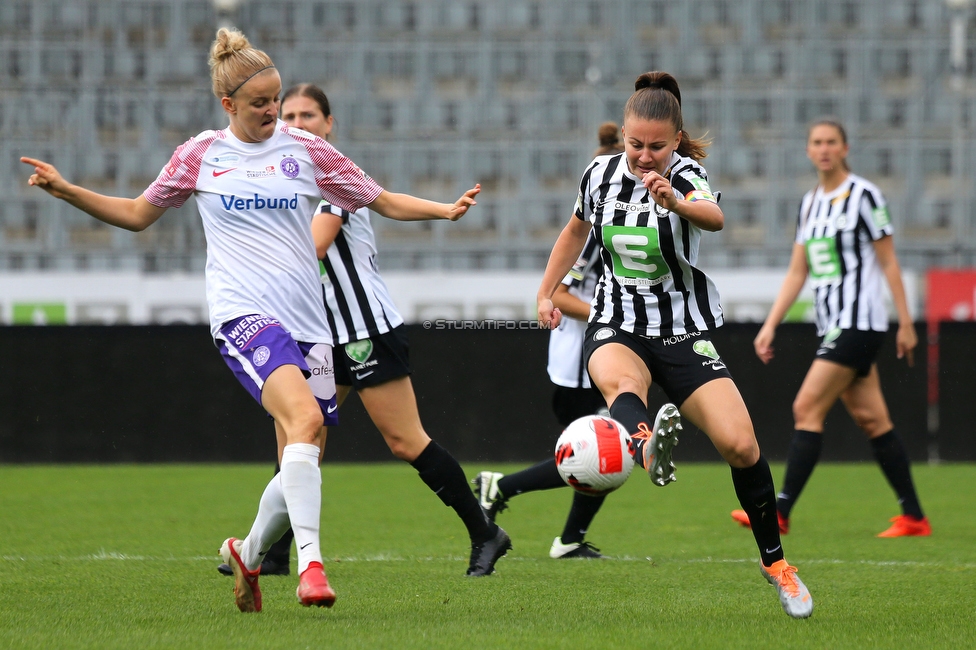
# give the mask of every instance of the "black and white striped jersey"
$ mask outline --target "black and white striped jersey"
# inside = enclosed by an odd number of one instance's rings
[[[883,194],[872,182],[850,173],[841,186],[827,194],[819,187],[804,195],[799,209],[795,242],[805,247],[809,277],[815,296],[816,321],[819,335],[823,336],[835,328],[882,331],[888,330],[888,317],[883,290],[884,275],[876,257],[873,242],[893,233],[890,216]]]
[[[594,236],[601,245],[605,273],[594,295],[590,317],[591,322],[610,323],[641,336],[662,337],[714,329],[724,323],[717,287],[696,265],[702,231],[699,227],[655,204],[640,179],[629,171],[624,153],[596,158],[583,174],[574,216],[592,222]],[[688,200],[715,201],[704,168],[692,159],[674,153],[666,173],[676,194]]]
[[[582,352],[583,341],[587,322],[564,316],[558,328],[550,332],[547,370],[551,381],[558,386],[573,388],[591,388],[591,382],[583,363]],[[587,303],[591,302],[597,286],[603,274],[603,264],[600,246],[591,232],[577,261],[562,282],[568,289],[570,294]]]
[[[404,323],[376,266],[376,246],[368,209],[363,208],[353,213],[321,201],[318,212],[330,212],[342,219],[343,225],[320,264],[321,279],[329,326],[333,335],[333,345],[340,345],[373,337],[387,332]]]

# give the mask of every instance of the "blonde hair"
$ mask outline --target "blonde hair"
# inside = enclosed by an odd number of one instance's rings
[[[272,60],[266,53],[253,47],[243,33],[235,29],[220,28],[210,49],[209,63],[212,81],[212,92],[219,98],[231,96],[252,77],[263,70],[274,67]]]

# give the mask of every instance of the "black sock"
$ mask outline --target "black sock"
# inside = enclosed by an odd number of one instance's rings
[[[527,492],[564,487],[568,486],[557,471],[555,458],[550,458],[530,467],[512,474],[507,475],[498,481],[499,490],[505,499]]]
[[[749,517],[753,534],[759,549],[763,565],[768,567],[785,556],[782,549],[776,510],[775,491],[768,463],[761,455],[756,464],[748,468],[731,468],[732,479],[736,494],[741,505]]]
[[[488,521],[477,500],[468,485],[466,476],[458,463],[453,456],[436,442],[432,440],[416,459],[411,464],[418,472],[421,479],[446,505],[452,507],[464,523],[473,542],[479,543],[487,540],[494,536],[497,527]]]
[[[784,518],[788,518],[795,503],[812,473],[819,459],[822,446],[822,434],[798,429],[794,431],[791,442],[783,484],[781,490],[777,495],[777,509]]]
[[[910,462],[906,451],[894,429],[887,433],[870,440],[874,455],[889,483],[896,493],[904,514],[920,519],[924,516],[917,497],[910,470]]]
[[[579,543],[583,541],[590,524],[601,507],[606,497],[589,495],[574,491],[574,499],[561,538],[563,544]]]
[[[634,459],[639,466],[643,467],[643,458],[642,447],[651,436],[652,430],[646,406],[639,396],[633,393],[622,393],[614,401],[610,408],[611,417],[624,425],[634,444]]]
[[[287,566],[290,562],[290,558],[291,546],[294,536],[293,530],[289,527],[288,529],[277,542],[274,543],[265,555],[265,558],[274,562],[279,565]]]

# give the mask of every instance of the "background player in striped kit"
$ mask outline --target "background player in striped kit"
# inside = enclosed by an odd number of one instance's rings
[[[410,376],[409,350],[402,319],[376,266],[376,244],[367,208],[352,212],[323,201],[312,221],[312,232],[320,265],[328,324],[333,335],[338,405],[342,404],[351,390],[355,389],[368,413],[394,455],[417,469],[421,478],[444,503],[454,509],[467,527],[471,543],[471,557],[467,575],[480,576],[492,573],[496,562],[512,546],[505,531],[486,518],[469,488],[463,470],[451,454],[428,436],[422,425]],[[335,123],[327,97],[320,88],[311,84],[302,84],[288,89],[282,97],[282,118],[291,126],[305,130],[327,140]],[[290,539],[283,542],[287,558]]]
[[[212,333],[225,361],[242,384],[275,420],[281,470],[266,486],[247,539],[227,538],[219,551],[233,569],[235,602],[241,611],[256,612],[263,608],[258,580],[262,555],[291,523],[299,543],[299,600],[303,605],[332,606],[336,597],[323,571],[320,547],[321,479],[319,461],[327,424],[335,424],[335,388],[331,350],[315,265],[314,246],[308,224],[311,211],[324,196],[354,211],[368,204],[385,216],[398,219],[459,219],[475,202],[477,186],[450,205],[387,192],[329,144],[302,132],[291,132],[278,119],[281,79],[269,55],[252,47],[241,32],[221,28],[210,49],[212,87],[230,121],[227,129],[203,132],[180,146],[149,188],[135,200],[105,196],[66,182],[52,165],[28,157],[21,160],[35,168],[29,182],[108,224],[136,231],[149,227],[170,207],[179,207],[194,194],[207,237],[207,291]]]
[[[592,307],[584,345],[588,371],[609,405],[612,417],[622,422],[638,443],[637,460],[659,486],[670,482],[672,438],[665,429],[651,430],[645,399],[652,380],[657,382],[686,418],[703,430],[730,465],[737,498],[756,523],[753,530],[761,559],[761,572],[777,589],[783,609],[792,617],[808,617],[813,611],[812,597],[784,557],[775,516],[775,494],[768,464],[761,454],[745,404],[707,333],[724,322],[715,283],[695,267],[702,230],[717,231],[724,227],[724,217],[707,182],[707,174],[700,164],[706,143],[691,139],[683,128],[678,82],[668,73],[654,72],[641,75],[624,109],[623,134],[625,154],[596,158],[583,173],[574,214],[554,245],[538,295],[539,322],[557,327],[562,315],[551,300],[557,286],[575,262],[591,229],[602,247],[605,272]]]
[[[600,246],[590,234],[579,258],[553,295],[553,303],[568,318],[550,332],[548,363],[548,373],[555,387],[553,395],[553,411],[560,426],[564,428],[578,418],[595,413],[609,414],[604,398],[597,388],[591,384],[582,355],[583,342],[592,299],[597,285],[604,272]],[[547,459],[521,471],[507,475],[498,472],[482,471],[472,481],[483,509],[493,521],[498,513],[507,508],[508,499],[532,491],[567,487],[558,472],[554,458],[551,454]],[[553,541],[549,554],[552,559],[602,558],[598,549],[584,539],[590,525],[607,497],[574,492],[573,501],[562,534]],[[619,140],[620,127],[614,122],[604,122],[598,129],[599,146],[593,157],[620,154],[623,150]]]
[[[788,532],[790,513],[820,456],[825,417],[838,398],[868,438],[877,462],[897,495],[903,512],[879,537],[928,536],[932,529],[923,513],[912,480],[908,455],[894,429],[882,392],[875,358],[889,326],[881,279],[887,280],[898,315],[896,354],[912,365],[917,336],[908,308],[892,237],[892,227],[886,203],[877,186],[851,172],[846,162],[849,146],[843,126],[837,120],[825,119],[814,123],[808,131],[807,154],[818,172],[819,185],[802,197],[791,260],[784,282],[766,320],[753,343],[758,357],[766,364],[772,359],[775,331],[809,276],[814,285],[818,335],[824,337],[793,404],[795,427],[782,489],[777,497],[777,514],[781,532]],[[739,509],[731,514],[741,525],[749,525],[749,516]]]

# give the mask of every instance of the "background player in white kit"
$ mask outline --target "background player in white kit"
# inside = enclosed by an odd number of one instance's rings
[[[260,611],[262,605],[258,579],[261,557],[291,523],[299,546],[299,601],[304,605],[331,606],[336,598],[322,567],[319,534],[321,499],[320,453],[326,436],[323,424],[334,424],[336,404],[330,342],[308,217],[322,198],[352,211],[368,205],[384,216],[397,219],[458,219],[472,206],[479,187],[471,189],[452,205],[387,192],[324,140],[290,129],[278,119],[280,77],[268,55],[252,47],[241,32],[220,29],[210,51],[212,88],[229,118],[229,128],[204,132],[179,147],[151,186],[137,199],[108,197],[66,182],[51,164],[27,157],[20,159],[35,168],[29,182],[108,224],[136,231],[149,227],[169,208],[180,206],[194,194],[207,237],[206,283],[212,334],[227,364],[247,390],[275,420],[281,470],[266,487],[250,532],[244,540],[227,538],[220,551],[235,573],[235,601],[240,611]]]
[[[453,508],[466,526],[471,543],[471,554],[467,576],[480,576],[492,574],[495,562],[512,546],[505,531],[487,519],[467,485],[466,476],[454,456],[427,435],[421,423],[410,375],[409,348],[401,317],[375,264],[376,244],[367,208],[352,212],[322,201],[310,225],[320,266],[327,317],[334,350],[337,403],[340,407],[353,388],[357,391],[366,410],[395,457],[410,463],[443,503]],[[329,140],[334,122],[328,98],[322,90],[311,83],[290,87],[281,98],[281,116],[288,125]],[[287,574],[292,537],[289,531],[269,549],[261,569]],[[222,574],[232,570],[228,565],[220,565]]]
[[[707,332],[724,323],[717,288],[696,265],[702,230],[718,231],[725,221],[700,163],[707,143],[691,139],[683,128],[680,93],[676,80],[667,73],[653,72],[640,75],[624,110],[623,134],[625,155],[596,158],[583,173],[574,214],[555,242],[538,295],[539,321],[546,326],[558,326],[562,316],[550,298],[578,257],[591,230],[602,247],[605,271],[590,314],[584,349],[589,375],[609,403],[611,416],[623,424],[639,447],[636,459],[660,485],[667,482],[673,441],[665,431],[651,430],[645,399],[653,379],[682,411],[681,415],[707,434],[730,467],[737,497],[754,522],[753,531],[760,555],[762,575],[777,588],[781,605],[789,616],[800,619],[812,615],[813,598],[784,557],[775,515],[775,494],[769,466],[761,454],[748,410]]]
[[[912,479],[908,454],[896,433],[883,395],[875,359],[888,330],[888,315],[882,288],[882,277],[887,281],[897,313],[896,355],[911,364],[917,337],[908,307],[892,237],[893,230],[885,200],[876,185],[850,172],[846,160],[849,150],[846,132],[838,120],[826,119],[814,123],[808,131],[807,154],[818,172],[818,186],[803,197],[799,211],[795,240],[787,276],[765,322],[754,341],[755,352],[765,364],[772,360],[775,331],[809,277],[814,284],[818,336],[824,337],[793,404],[795,425],[782,488],[777,496],[777,516],[782,534],[789,531],[791,511],[819,459],[825,418],[838,397],[869,440],[879,466],[898,497],[902,511],[878,537],[929,536],[932,529],[921,508]],[[735,510],[731,517],[746,527],[751,522],[745,511]]]
[[[590,305],[604,270],[600,246],[590,234],[578,259],[551,298],[554,304],[566,317],[557,328],[550,331],[547,373],[555,386],[553,397],[553,411],[559,424],[564,428],[578,418],[595,413],[609,414],[604,397],[590,381],[583,358],[583,344]],[[518,495],[540,490],[568,487],[557,471],[554,457],[550,455],[547,459],[521,471],[506,475],[498,472],[482,471],[472,481],[482,507],[492,520],[507,507],[510,499]],[[574,492],[573,500],[562,534],[554,539],[549,554],[552,559],[601,558],[600,550],[585,540],[585,535],[606,497]],[[593,157],[621,154],[623,149],[619,142],[619,125],[607,121],[598,128],[599,147]],[[654,426],[674,426],[679,418],[673,405],[667,404],[659,412]]]

